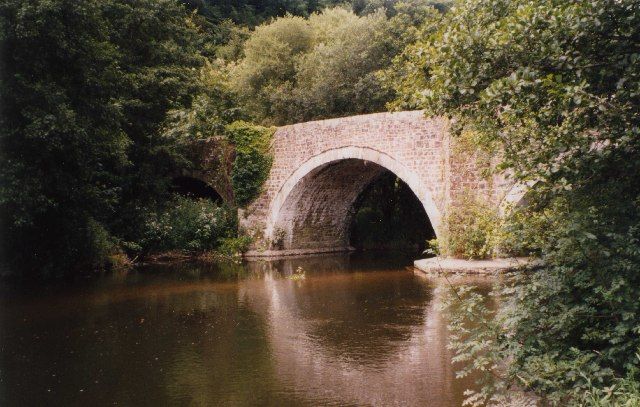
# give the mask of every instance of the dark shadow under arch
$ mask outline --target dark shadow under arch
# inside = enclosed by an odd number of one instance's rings
[[[354,217],[364,201],[371,203],[366,192],[370,186],[375,189],[376,180],[399,180],[394,174],[384,167],[372,162],[355,158],[346,158],[321,165],[310,171],[297,182],[285,199],[274,223],[274,232],[273,249],[295,251],[337,251],[351,249]],[[416,242],[433,233],[430,221],[422,204],[407,185],[402,182],[401,186],[393,193],[399,196],[388,197],[393,203],[400,199],[411,201],[406,214],[414,219],[407,219],[407,224],[423,224],[426,230],[419,236],[411,239],[411,246],[417,250],[425,245]],[[422,211],[415,211],[418,206]],[[386,235],[379,239],[384,240]]]
[[[420,254],[425,250],[427,240],[435,238],[435,233],[423,206],[408,186],[390,171],[385,171],[368,185],[359,196],[353,206],[354,215],[350,227],[350,245],[359,250],[388,250],[401,251],[413,254]]]
[[[170,187],[170,192],[191,198],[198,199],[203,199],[201,198],[209,199],[219,204],[223,204],[223,200],[221,196],[215,189],[205,182],[199,179],[185,176],[172,178],[172,183]]]

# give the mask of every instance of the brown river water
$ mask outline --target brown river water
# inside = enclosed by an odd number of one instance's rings
[[[128,272],[74,284],[32,288],[0,285],[0,406],[162,406],[166,405],[229,406],[461,406],[465,389],[473,387],[474,378],[456,379],[447,344],[446,321],[439,310],[444,278],[427,278],[409,268],[409,258],[351,255],[309,257],[267,262],[250,262],[240,265],[218,264],[211,265],[191,264],[140,267]],[[489,291],[492,280],[475,278],[471,283]],[[299,266],[305,270],[305,279],[296,281],[288,278]]]

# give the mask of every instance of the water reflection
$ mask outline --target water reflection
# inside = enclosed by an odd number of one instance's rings
[[[313,257],[236,265],[183,265],[142,268],[126,276],[111,276],[78,287],[41,289],[26,291],[4,286],[0,295],[0,405],[183,405],[409,405],[460,406],[463,390],[471,385],[470,379],[456,381],[446,346],[446,328],[438,309],[440,281],[426,279],[404,268],[405,259],[363,258],[348,256]],[[301,266],[306,272],[306,279],[298,282],[285,278]]]

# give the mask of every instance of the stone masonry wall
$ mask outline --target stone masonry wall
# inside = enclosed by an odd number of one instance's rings
[[[324,251],[345,249],[348,244],[348,222],[352,203],[366,186],[383,168],[393,172],[409,185],[423,205],[436,231],[452,195],[464,188],[470,188],[499,200],[506,185],[502,180],[485,180],[468,159],[461,156],[453,157],[447,121],[441,118],[425,118],[422,111],[381,113],[309,122],[280,127],[275,133],[272,147],[275,161],[260,197],[240,214],[241,229],[255,238],[253,255],[272,250],[305,251]]]

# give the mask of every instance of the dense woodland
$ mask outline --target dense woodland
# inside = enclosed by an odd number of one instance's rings
[[[484,257],[506,252],[536,257],[536,263],[495,289],[496,300],[509,304],[495,316],[473,289],[460,289],[449,303],[472,312],[451,320],[456,360],[470,361],[469,368],[491,373],[484,387],[468,399],[477,405],[513,403],[513,388],[534,392],[545,405],[640,406],[640,65],[640,2],[636,0],[503,0],[429,1],[355,0],[351,2],[287,0],[260,1],[166,0],[4,0],[0,2],[0,251],[2,274],[42,279],[113,267],[149,253],[174,250],[197,252],[213,250],[231,254],[243,250],[249,241],[237,235],[236,210],[256,197],[270,167],[269,142],[274,125],[393,109],[425,109],[427,114],[450,117],[455,135],[501,161],[493,171],[506,171],[513,179],[531,186],[524,203],[500,220],[474,197],[462,203],[463,210],[446,218],[446,240],[433,244],[433,249],[468,257]],[[219,201],[175,195],[175,177],[202,165],[192,146],[203,139],[216,144]],[[480,319],[483,329],[468,330],[468,323]],[[400,188],[390,179],[386,189]]]
[[[154,252],[174,250],[195,252],[216,249],[232,254],[246,246],[246,239],[237,239],[236,208],[246,205],[257,195],[270,167],[268,148],[272,125],[383,110],[395,93],[383,83],[382,73],[406,44],[416,40],[420,24],[431,15],[443,12],[422,1],[406,4],[362,2],[339,6],[309,2],[185,2],[148,0],[136,2],[122,0],[75,2],[53,0],[30,2],[8,1],[3,3],[2,72],[2,207],[4,272],[37,277],[57,277],[107,267]],[[213,187],[224,198],[224,202],[195,201],[172,194],[172,179],[204,164],[192,147],[200,140],[214,141],[219,159],[214,164],[219,172]]]

